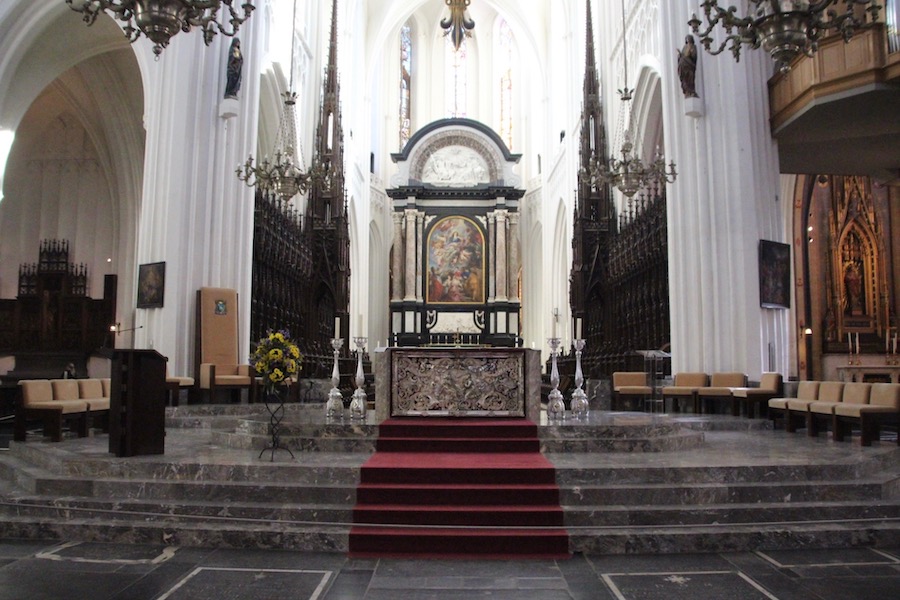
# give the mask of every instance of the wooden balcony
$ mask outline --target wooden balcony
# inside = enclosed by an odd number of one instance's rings
[[[887,28],[881,23],[876,23],[856,33],[848,44],[839,35],[820,40],[818,52],[813,56],[796,58],[789,73],[776,75],[769,80],[770,123],[772,132],[779,144],[780,170],[785,173],[865,174],[886,181],[896,181],[900,176],[900,52],[888,53]]]

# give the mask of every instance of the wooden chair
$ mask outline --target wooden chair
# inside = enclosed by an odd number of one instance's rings
[[[195,379],[191,377],[170,376],[167,369],[165,385],[167,393],[167,402],[169,406],[176,407],[179,405],[180,397],[180,392],[184,389],[188,390],[188,399],[191,404],[195,384]]]
[[[727,401],[730,405],[730,411],[733,416],[738,416],[738,406],[734,399],[733,392],[733,388],[742,388],[746,386],[747,382],[747,375],[739,372],[720,372],[712,374],[709,387],[699,387],[696,392],[699,409],[702,414],[705,410],[706,404],[711,401]]]
[[[614,372],[612,379],[612,388],[611,410],[623,410],[632,407],[632,401],[637,400],[638,405],[643,409],[643,405],[652,394],[652,389],[648,384],[647,374],[643,372]],[[625,409],[620,406],[625,404]]]
[[[742,387],[734,388],[732,391],[734,402],[740,412],[740,405],[744,405],[747,418],[752,418],[756,412],[761,417],[768,412],[768,400],[782,396],[783,386],[783,379],[781,373],[768,372],[761,375],[759,388]]]
[[[204,395],[208,402],[215,402],[217,389],[231,389],[233,399],[240,403],[240,394],[243,389],[248,389],[249,402],[253,403],[253,372],[249,364],[241,362],[246,358],[240,354],[239,341],[239,316],[238,295],[235,290],[224,288],[202,288],[197,292],[196,321],[195,361],[197,371],[195,378],[201,399]]]

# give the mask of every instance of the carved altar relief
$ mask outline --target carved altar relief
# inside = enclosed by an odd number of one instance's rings
[[[525,354],[520,352],[480,350],[476,353],[463,350],[409,350],[393,355],[391,363],[391,416],[500,416],[525,417]]]
[[[441,148],[432,153],[428,158],[422,170],[422,182],[434,185],[452,187],[467,187],[490,182],[488,165],[485,159],[474,150],[466,147],[453,145]]]

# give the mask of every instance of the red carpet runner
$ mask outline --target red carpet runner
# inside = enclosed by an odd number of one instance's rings
[[[564,528],[554,467],[540,452],[536,425],[524,419],[421,418],[393,418],[381,423],[376,452],[362,467],[349,543],[350,555],[360,557],[419,557],[564,558],[569,556],[567,532]]]

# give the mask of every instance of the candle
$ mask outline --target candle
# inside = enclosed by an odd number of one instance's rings
[[[341,317],[337,316],[335,317],[334,336],[336,338],[340,338],[340,318]]]
[[[895,333],[893,337],[893,354],[897,355],[897,333]]]
[[[576,339],[583,339],[582,336],[582,327],[583,319],[581,318],[577,318],[576,321]]]
[[[852,354],[852,347],[851,336],[852,334],[848,332],[847,338],[848,340],[848,354]]]
[[[552,314],[552,331],[551,338],[556,338],[557,336],[557,317],[556,310],[555,308]]]
[[[858,355],[860,354],[860,350],[859,333],[856,333],[856,354]]]

